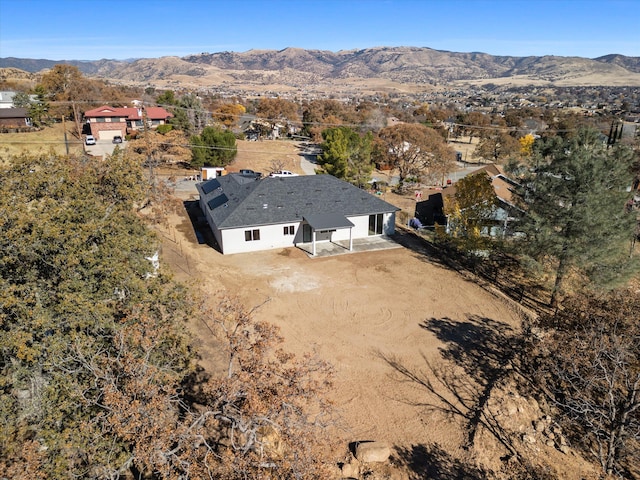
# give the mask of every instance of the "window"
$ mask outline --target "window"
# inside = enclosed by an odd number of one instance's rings
[[[295,226],[291,225],[293,226],[285,226],[284,229],[284,235],[294,235],[295,233]]]
[[[105,123],[105,118],[103,117],[99,117],[95,120],[99,123]]]
[[[245,233],[245,241],[256,241],[260,240],[260,231],[257,229],[253,230],[246,230]]]
[[[383,232],[383,214],[373,214],[369,216],[369,227],[368,231],[369,235],[381,235]]]

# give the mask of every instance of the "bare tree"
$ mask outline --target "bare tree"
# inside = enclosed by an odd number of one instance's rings
[[[640,307],[640,296],[630,291],[617,291],[600,298],[589,296],[574,297],[564,302],[563,309],[541,318],[540,324],[549,330],[540,340],[534,341],[538,361],[537,368],[538,380],[549,395],[575,444],[580,446],[599,462],[605,474],[627,474],[640,453],[640,325],[637,318]]]
[[[218,373],[199,386],[198,399],[206,407],[207,427],[217,435],[210,435],[208,442],[215,446],[222,458],[217,468],[218,478],[256,478],[269,469],[277,478],[298,478],[303,479],[326,478],[327,472],[322,449],[332,444],[325,428],[331,420],[331,405],[324,394],[331,385],[332,374],[329,365],[309,355],[299,359],[279,348],[282,341],[277,326],[254,319],[256,309],[247,310],[235,299],[225,298],[214,309],[202,306],[202,320],[218,343],[223,359]]]

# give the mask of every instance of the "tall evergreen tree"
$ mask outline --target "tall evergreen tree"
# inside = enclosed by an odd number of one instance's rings
[[[29,114],[35,124],[39,125],[43,123],[43,119],[48,113],[50,106],[46,98],[46,92],[42,85],[37,85],[34,90],[36,97],[35,101],[30,102],[29,107]]]
[[[322,171],[360,186],[369,180],[373,165],[371,158],[372,146],[372,136],[370,132],[362,136],[349,127],[337,127],[326,129],[322,134],[324,141],[322,145],[323,152],[319,158]]]
[[[174,116],[170,119],[170,123],[176,128],[183,130],[187,135],[191,135],[201,133],[207,122],[207,113],[204,109],[200,100],[195,94],[187,94],[183,96],[178,100],[172,100],[173,95],[167,93],[167,97],[162,101],[174,101],[176,106],[170,109]]]
[[[537,146],[535,168],[525,181],[524,207],[528,213],[523,226],[527,234],[526,245],[533,257],[539,260],[555,260],[555,278],[550,303],[555,306],[562,291],[569,273],[576,267],[593,288],[611,287],[628,279],[630,275],[638,271],[638,258],[630,256],[630,245],[636,221],[635,215],[629,214],[624,207],[630,195],[627,190],[631,183],[632,151],[619,147],[607,149],[598,131],[583,128],[573,137],[563,140],[552,138]]]
[[[235,157],[237,153],[236,139],[232,132],[212,127],[205,127],[200,135],[195,135],[191,137],[192,151],[192,158],[191,165],[195,168],[199,168],[203,166],[224,166],[230,163]]]

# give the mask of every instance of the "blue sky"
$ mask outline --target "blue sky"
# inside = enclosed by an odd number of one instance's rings
[[[84,0],[0,0],[0,57],[41,58],[56,60],[95,60],[104,58],[121,59],[227,51],[243,52],[252,49],[282,49],[288,47],[337,51],[382,46],[414,46],[461,52],[479,51],[496,55],[550,55],[595,57],[611,53],[640,57],[640,0],[286,0]]]

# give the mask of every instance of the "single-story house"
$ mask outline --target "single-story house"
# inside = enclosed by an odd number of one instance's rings
[[[111,107],[106,105],[85,112],[84,117],[85,121],[90,127],[91,134],[97,139],[113,139],[114,136],[123,136],[137,130],[144,130],[144,125],[143,120],[146,115],[148,128],[157,128],[157,126],[165,124],[173,115],[168,112],[162,107]]]
[[[483,234],[491,236],[508,236],[517,234],[517,223],[522,217],[524,213],[517,205],[515,191],[519,185],[506,176],[502,167],[494,164],[490,164],[475,171],[469,175],[485,174],[489,177],[498,201],[497,207],[483,229]],[[429,196],[427,200],[416,203],[415,216],[424,226],[447,225],[447,219],[444,210],[444,196],[454,196],[457,190],[456,185],[454,184],[440,191]]]
[[[395,213],[398,208],[369,193],[330,175],[314,175],[285,178],[280,177],[259,179],[239,174],[228,174],[196,185],[199,195],[200,206],[222,253],[227,254],[291,247],[307,243],[312,254],[316,254],[316,243],[324,242],[348,241],[350,251],[354,239],[394,234],[395,228]]]
[[[29,116],[27,108],[0,108],[0,127],[8,128],[12,128],[31,127],[31,120]]]

